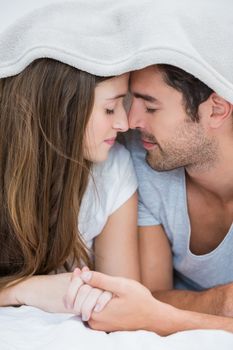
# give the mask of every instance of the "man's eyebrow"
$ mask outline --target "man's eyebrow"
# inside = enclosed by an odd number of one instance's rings
[[[136,98],[140,98],[146,101],[151,102],[158,102],[158,100],[156,98],[149,95],[137,93],[138,92],[131,92],[134,97]]]
[[[120,94],[110,98],[107,98],[107,100],[112,100],[120,98],[124,98],[125,97],[127,93],[123,94]]]

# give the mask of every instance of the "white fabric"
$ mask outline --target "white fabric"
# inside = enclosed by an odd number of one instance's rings
[[[79,230],[83,237],[89,248],[92,246],[93,238],[99,234],[100,234],[108,219],[108,217],[130,198],[137,189],[137,181],[133,165],[128,151],[121,144],[115,144],[110,151],[107,160],[104,162],[95,164],[92,172],[93,176],[90,179],[87,189],[83,198],[79,216]]]
[[[38,1],[24,0],[0,0],[0,77],[13,75],[19,72],[34,59],[41,57],[52,57],[94,74],[101,75],[111,75],[141,68],[154,63],[166,63],[177,65],[195,75],[221,95],[233,103],[233,71],[232,67],[233,51],[232,39],[233,29],[233,0],[227,0],[161,0],[72,0],[42,0]]]
[[[94,331],[86,327],[78,317],[62,314],[50,314],[32,307],[24,306],[18,308],[9,307],[5,308],[0,308],[0,350],[7,350],[106,350],[131,350],[194,350],[198,349],[205,350],[232,350],[233,346],[233,335],[224,331],[201,330],[180,332],[176,334],[166,337],[161,337],[154,333],[143,331],[106,333],[98,331]]]

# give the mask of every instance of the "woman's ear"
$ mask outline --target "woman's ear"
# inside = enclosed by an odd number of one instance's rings
[[[210,127],[215,128],[216,128],[220,127],[224,122],[230,118],[232,118],[233,109],[233,105],[229,102],[224,99],[214,92],[210,96],[208,100],[211,105],[211,113],[209,117],[209,123]]]

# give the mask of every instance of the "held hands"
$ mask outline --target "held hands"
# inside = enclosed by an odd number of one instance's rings
[[[83,321],[88,321],[89,326],[94,329],[108,331],[120,330],[149,329],[148,320],[151,313],[151,303],[156,303],[149,290],[136,281],[124,278],[112,277],[101,273],[89,271],[86,266],[81,270],[77,268],[73,272],[67,292],[64,298],[64,304],[68,312],[81,316]]]
[[[64,298],[64,304],[68,312],[73,313],[79,316],[81,316],[83,321],[89,321],[92,311],[100,312],[112,298],[112,293],[108,291],[103,290],[100,288],[96,288],[84,283],[84,281],[80,278],[81,274],[89,273],[89,269],[85,266],[82,270],[76,268],[73,273],[71,279],[67,292]]]
[[[168,334],[174,331],[174,320],[176,317],[176,309],[171,306],[158,301],[154,299],[149,290],[139,283],[133,280],[117,277],[112,277],[98,272],[88,271],[84,271],[80,276],[83,281],[94,288],[111,291],[113,295],[112,298],[101,312],[94,309],[88,322],[91,328],[98,330],[111,331],[144,329],[146,330],[155,331],[162,335]]]
[[[167,304],[160,302],[153,297],[148,289],[137,282],[126,278],[113,277],[97,272],[91,272],[86,266],[82,270],[76,269],[73,274],[71,280],[65,299],[66,312],[71,312],[82,317],[83,321],[88,321],[89,326],[95,329],[109,331],[128,329],[146,329],[161,332],[157,327],[159,319],[168,326],[170,318],[166,317],[168,312],[173,317],[176,313],[176,320],[181,317],[182,312],[175,308]],[[218,303],[216,303],[216,315],[228,317],[233,317],[232,306],[232,299],[233,283],[213,288],[211,292],[213,296],[217,296]],[[156,318],[152,315],[156,315]]]
[[[148,299],[150,302],[151,294],[148,289],[147,289],[137,282],[126,278],[113,277],[96,272],[86,272],[81,275],[81,278],[87,283],[94,287],[111,290],[115,296],[102,312],[98,312],[94,311],[88,323],[90,327],[99,330],[109,331],[122,330],[134,330],[143,328],[147,329],[147,322],[150,310]]]
[[[149,290],[136,281],[125,278],[113,277],[97,272],[91,272],[86,266],[81,270],[76,268],[73,273],[67,293],[64,300],[67,310],[77,315],[81,315],[83,321],[88,321],[89,326],[94,329],[108,331],[145,329],[149,329],[151,309],[152,305],[157,302],[152,296]]]
[[[97,272],[90,271],[86,267],[81,270],[77,269],[72,273],[63,273],[55,275],[34,276],[12,287],[8,287],[11,301],[8,305],[20,305],[24,304],[36,307],[48,312],[53,312],[70,313],[82,316],[83,320],[88,322],[91,328],[98,330],[110,331],[123,330],[133,330],[142,329],[154,331],[162,335],[176,331],[176,321],[181,311],[154,299],[149,290],[139,283],[131,279],[110,276]]]

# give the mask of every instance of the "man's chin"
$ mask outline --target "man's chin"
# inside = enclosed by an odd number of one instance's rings
[[[156,157],[148,152],[147,151],[146,160],[147,164],[154,170],[159,172],[173,170],[174,168],[175,167],[170,167],[168,166],[157,157]]]
[[[149,152],[147,152],[146,157],[146,161],[149,166],[154,170],[159,171],[161,170],[159,165],[157,161],[158,160],[154,158],[156,157]]]

